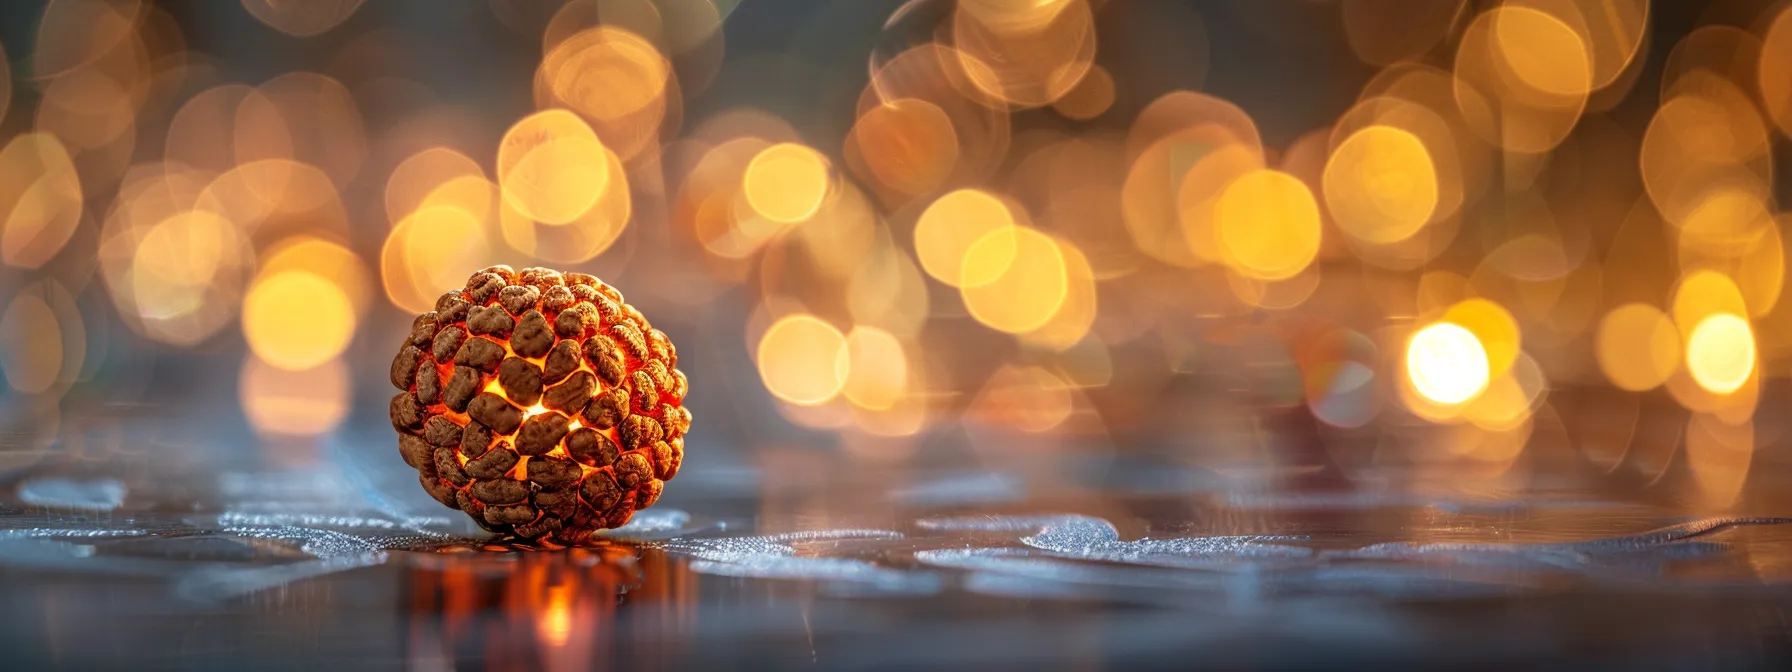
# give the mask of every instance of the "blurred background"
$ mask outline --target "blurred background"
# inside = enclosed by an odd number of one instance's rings
[[[715,662],[744,650],[768,662],[1157,661],[1201,649],[1285,663],[1442,660],[1466,655],[1748,665],[1792,657],[1778,585],[1792,577],[1792,535],[1758,527],[1715,542],[1674,543],[1746,520],[1716,519],[1634,536],[1695,515],[1780,515],[1792,501],[1792,306],[1785,289],[1792,110],[1792,4],[1782,0],[834,0],[17,0],[0,5],[0,579],[0,638],[24,640],[23,660],[103,667],[148,660],[240,665],[243,652],[280,652],[309,666],[407,659],[414,669],[451,668],[457,657],[580,670],[604,661]],[[430,501],[394,448],[387,369],[416,315],[493,263],[591,273],[615,286],[677,345],[694,420],[683,470],[620,544],[556,554],[449,553],[485,547],[465,518]],[[1041,607],[1062,599],[1150,606],[1145,610]],[[826,600],[843,585],[889,602]],[[94,643],[96,622],[121,634]]]
[[[1792,128],[1792,17],[1779,2],[1317,0],[1292,2],[545,0],[153,3],[139,0],[8,2],[0,26],[0,215],[0,362],[7,470],[57,457],[91,461],[178,451],[191,440],[91,431],[134,413],[171,437],[231,437],[216,459],[312,465],[320,441],[365,427],[364,451],[391,462],[382,371],[413,317],[475,270],[496,263],[590,272],[618,287],[680,346],[692,385],[692,462],[788,471],[957,466],[1031,470],[1047,455],[1143,455],[1269,486],[1295,478],[1347,485],[1379,473],[1447,488],[1524,490],[1545,474],[1718,510],[1734,507],[1763,470],[1783,469],[1783,414],[1761,412],[1786,381],[1792,307],[1784,305],[1786,180],[1773,170]]]

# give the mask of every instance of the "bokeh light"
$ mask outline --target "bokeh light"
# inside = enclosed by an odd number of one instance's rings
[[[1503,376],[1520,357],[1522,344],[1519,324],[1511,312],[1501,305],[1487,299],[1474,298],[1461,301],[1451,306],[1442,314],[1441,321],[1473,333],[1477,345],[1483,350],[1489,374],[1494,377]]]
[[[752,40],[765,7],[728,0],[490,0],[423,15],[361,0],[239,0],[201,9],[142,0],[57,0],[29,10],[0,65],[0,371],[27,415],[93,402],[127,408],[163,388],[235,401],[258,437],[292,447],[353,429],[372,356],[481,267],[545,265],[598,276],[621,288],[711,374],[692,398],[731,446],[820,444],[832,459],[913,468],[935,443],[965,443],[988,470],[1029,468],[1073,449],[1225,467],[1228,476],[1320,472],[1358,484],[1365,471],[1410,464],[1415,482],[1516,488],[1567,463],[1551,450],[1590,458],[1600,484],[1644,482],[1713,509],[1745,503],[1754,453],[1786,436],[1774,419],[1792,351],[1784,151],[1792,132],[1792,8],[1750,0],[1689,9],[1645,0],[1341,0],[1319,3],[1137,3],[1055,0],[795,4],[778,41]],[[1232,432],[1246,448],[1156,439]],[[561,615],[543,621],[546,641],[576,644]],[[743,335],[740,358],[693,334]],[[281,45],[280,58],[244,58],[239,43]],[[486,58],[489,44],[511,44],[517,57]],[[228,13],[234,23],[195,22],[207,12]],[[215,24],[244,31],[220,42]]]
[[[1017,226],[991,231],[976,239],[964,252],[960,278],[981,282],[967,282],[959,287],[959,294],[971,316],[981,323],[997,330],[1016,334],[1032,331],[1044,326],[1064,305],[1069,292],[1070,281],[1065,256],[1058,241],[1033,229]]]
[[[1661,310],[1646,304],[1632,303],[1615,308],[1602,318],[1597,333],[1596,353],[1601,369],[1614,386],[1631,391],[1644,391],[1663,385],[1677,369],[1681,358],[1680,335],[1671,320]]]
[[[59,252],[73,234],[83,215],[83,188],[71,157],[55,136],[39,133],[27,133],[16,136],[0,150],[0,213],[6,213],[0,223],[0,261],[11,266],[30,269],[41,267]]]
[[[349,415],[352,377],[347,364],[340,358],[330,359],[313,368],[294,370],[273,365],[260,356],[251,356],[243,363],[239,378],[239,395],[250,424],[256,431],[267,435],[303,437],[327,434],[340,425]]]
[[[676,82],[671,65],[654,45],[631,31],[614,26],[600,25],[574,34],[555,44],[542,60],[535,77],[535,103],[545,110],[563,105],[593,125],[597,139],[626,160],[636,156],[657,140],[661,126],[677,108]]]
[[[1049,0],[1033,11],[1015,6],[1020,3],[967,3],[957,8],[950,23],[952,43],[957,49],[959,64],[971,84],[992,97],[1022,108],[1043,106],[1060,99],[1077,86],[1092,66],[1097,44],[1092,11],[1087,0]]]
[[[1490,369],[1487,352],[1474,333],[1459,325],[1442,322],[1429,325],[1415,332],[1408,342],[1405,357],[1406,370],[1411,381],[1419,393],[1432,402],[1447,405],[1458,405],[1469,401],[1486,390],[1490,381]]]
[[[506,205],[537,221],[550,225],[566,224],[593,208],[610,178],[604,148],[588,125],[566,110],[550,110],[526,117],[511,127],[500,144],[497,165],[498,180]]]
[[[907,394],[910,376],[908,358],[904,344],[891,333],[874,327],[855,327],[845,337],[846,360],[836,363],[836,368],[846,368],[842,390],[843,395],[855,405],[861,408],[880,411],[891,409]]]
[[[818,210],[829,189],[829,170],[826,160],[813,150],[795,143],[781,143],[762,150],[749,162],[744,173],[742,191],[748,203],[758,215],[779,223],[794,223],[806,220]]]
[[[1717,313],[1704,318],[1693,328],[1686,341],[1686,363],[1688,372],[1702,388],[1718,394],[1728,394],[1740,389],[1754,372],[1756,355],[1755,339],[1749,323],[1743,317],[1727,313]]]
[[[935,200],[918,218],[914,231],[916,253],[923,269],[932,277],[951,286],[978,285],[990,283],[1012,263],[1015,253],[1015,218],[1007,204],[985,192],[967,189],[950,192]],[[967,256],[976,243],[984,245],[975,261]]]
[[[352,304],[343,289],[325,277],[304,270],[286,270],[272,273],[256,281],[250,288],[244,300],[242,322],[247,343],[256,355],[275,367],[294,371],[314,368],[336,358],[347,346],[355,331],[356,319]]]
[[[783,317],[770,326],[758,342],[755,357],[760,375],[768,391],[779,398],[794,404],[809,406],[825,403],[840,393],[851,375],[852,356],[845,336],[835,327],[812,315],[798,314]]]
[[[1215,226],[1225,259],[1232,268],[1242,274],[1262,280],[1283,280],[1298,274],[1315,259],[1321,243],[1321,225],[1318,208],[1311,192],[1304,183],[1289,174],[1271,170],[1260,170],[1237,177],[1219,196],[1215,208]]]
[[[1757,72],[1759,89],[1762,102],[1772,121],[1777,124],[1781,132],[1792,137],[1792,7],[1783,7],[1774,17],[1764,36]]]
[[[232,222],[210,211],[193,210],[170,215],[144,230],[125,266],[120,286],[113,288],[135,311],[147,336],[176,345],[192,345],[213,335],[234,317],[252,256],[246,241]]]
[[[1334,149],[1324,167],[1323,193],[1332,218],[1345,233],[1367,242],[1381,244],[1398,242],[1410,238],[1430,222],[1438,207],[1439,193],[1438,179],[1431,157],[1424,144],[1411,133],[1388,126],[1368,126],[1351,135]]]
[[[845,150],[849,158],[864,166],[863,177],[904,197],[910,197],[931,191],[948,178],[958,162],[959,142],[952,120],[940,107],[923,99],[902,98],[873,105],[860,114],[849,135]]]
[[[1540,154],[1554,149],[1569,135],[1585,110],[1592,84],[1591,63],[1584,38],[1555,15],[1520,5],[1500,5],[1477,16],[1464,31],[1455,51],[1454,94],[1464,121],[1482,140],[1515,153]]]
[[[436,298],[447,288],[457,287],[473,272],[489,264],[486,252],[488,243],[481,222],[463,209],[448,205],[423,208],[398,222],[387,238],[380,256],[381,274],[387,295],[393,303],[408,311],[422,312],[434,309]]]

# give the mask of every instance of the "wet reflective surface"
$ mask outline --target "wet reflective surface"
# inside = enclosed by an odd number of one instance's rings
[[[1534,475],[1524,491],[1438,487],[1386,466],[1329,485],[1321,478],[1249,478],[1127,454],[1043,453],[1024,469],[858,469],[836,453],[768,447],[755,465],[695,460],[663,502],[590,549],[527,549],[482,536],[413,486],[375,427],[304,447],[285,446],[286,460],[231,458],[229,447],[196,440],[145,457],[58,455],[9,469],[0,517],[0,629],[15,660],[37,667],[560,669],[812,666],[839,668],[984,664],[1056,668],[1200,662],[1285,667],[1416,663],[1499,664],[1550,661],[1675,667],[1776,668],[1788,661],[1792,526],[1767,494],[1714,516],[1649,497],[1623,497]],[[137,436],[173,435],[163,422],[126,413],[87,428],[94,447],[108,431]]]

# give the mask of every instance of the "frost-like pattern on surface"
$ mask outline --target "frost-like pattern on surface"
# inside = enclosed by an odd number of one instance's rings
[[[1202,566],[1230,560],[1304,557],[1312,553],[1307,549],[1285,543],[1306,541],[1304,537],[1261,535],[1200,537],[1122,541],[1116,528],[1106,520],[1089,516],[1064,514],[1044,516],[988,516],[921,520],[919,524],[922,528],[946,531],[1004,531],[1030,533],[1018,540],[1027,546],[1072,558],[1173,567]]]
[[[890,568],[865,560],[847,557],[819,557],[798,554],[796,545],[817,542],[896,540],[905,538],[900,532],[874,529],[835,529],[745,537],[675,539],[664,543],[667,551],[693,558],[692,569],[701,573],[725,576],[772,579],[799,579],[819,581],[853,592],[900,593],[930,593],[939,590],[939,579],[931,573]],[[834,553],[850,553],[851,547],[835,545]]]
[[[19,487],[18,497],[24,503],[42,507],[98,511],[114,510],[123,504],[127,491],[126,485],[113,478],[78,479],[55,477],[29,479]]]

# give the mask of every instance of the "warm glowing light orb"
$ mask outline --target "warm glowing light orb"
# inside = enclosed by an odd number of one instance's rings
[[[1435,165],[1424,143],[1410,132],[1390,126],[1375,125],[1359,130],[1348,137],[1334,149],[1324,168],[1321,190],[1333,218],[1341,229],[1353,237],[1374,244],[1390,244],[1412,237],[1431,221],[1439,203],[1439,183]]]
[[[941,196],[924,210],[917,221],[914,231],[916,253],[922,268],[931,276],[951,286],[973,286],[988,283],[1001,274],[1014,259],[1013,237],[1006,235],[987,241],[977,263],[967,267],[966,258],[971,247],[992,233],[1012,229],[1015,225],[1014,215],[1001,200],[985,192],[971,189],[960,189]]]
[[[334,430],[347,417],[351,396],[351,375],[348,365],[340,358],[330,360],[315,368],[295,371],[273,366],[257,356],[246,359],[239,375],[239,393],[244,412],[252,428],[262,434],[286,436],[314,436]]]
[[[965,253],[961,276],[973,277],[985,273],[978,269],[997,268],[1001,270],[989,274],[989,281],[979,284],[967,283],[959,288],[960,297],[970,315],[984,325],[1007,333],[1022,334],[1045,327],[1064,306],[1070,292],[1070,277],[1063,247],[1052,237],[1036,230],[1019,226],[991,232],[971,244]]]
[[[762,150],[749,163],[743,176],[743,193],[753,211],[766,219],[782,223],[794,223],[807,220],[817,212],[826,196],[829,185],[828,165],[825,159],[812,149],[796,143],[781,143]]]
[[[290,371],[314,369],[335,358],[346,348],[354,333],[356,321],[354,308],[346,292],[334,282],[309,271],[293,270],[275,273],[252,286],[244,300],[242,322],[246,340],[257,356],[273,366]]]
[[[1307,186],[1294,176],[1275,170],[1257,170],[1239,177],[1221,192],[1215,207],[1215,215],[1218,237],[1230,265],[1240,273],[1261,280],[1284,280],[1297,275],[1316,258],[1321,242],[1321,221],[1316,201]]]
[[[1406,358],[1407,373],[1415,389],[1429,401],[1446,405],[1458,405],[1473,399],[1487,388],[1490,381],[1490,369],[1486,350],[1474,333],[1456,324],[1441,322],[1427,326],[1415,333],[1408,343]]]
[[[1730,394],[1741,388],[1753,373],[1756,356],[1755,340],[1749,323],[1737,314],[1719,313],[1706,317],[1695,326],[1687,340],[1686,361],[1689,373],[1698,385],[1708,391],[1719,394]]]
[[[843,382],[842,394],[854,404],[862,408],[876,410],[887,410],[895,406],[906,393],[909,379],[909,367],[907,355],[900,340],[888,331],[874,327],[858,326],[846,336],[845,345],[836,361],[836,374]]]
[[[839,365],[841,358],[849,357],[846,338],[839,330],[821,319],[804,313],[781,318],[767,330],[758,343],[755,357],[762,380],[772,394],[793,404],[809,406],[822,404],[832,399],[842,391],[850,371]]]
[[[1666,314],[1648,304],[1632,303],[1614,309],[1601,320],[1596,335],[1596,356],[1602,370],[1613,385],[1625,390],[1640,392],[1654,388],[1666,382],[1677,369],[1680,356],[1680,334]]]

